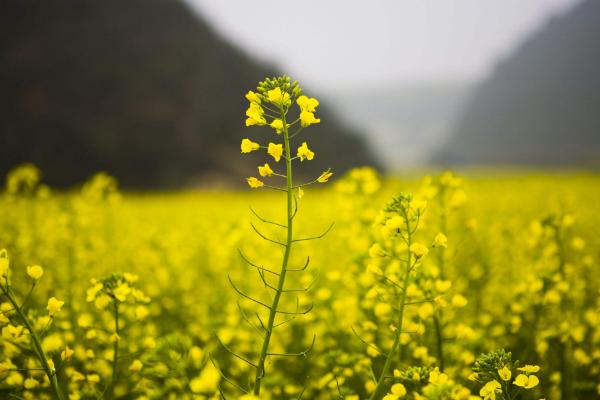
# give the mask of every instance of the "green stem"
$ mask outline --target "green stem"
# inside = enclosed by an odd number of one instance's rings
[[[35,352],[49,380],[56,399],[60,400],[64,400],[65,398],[58,383],[55,370],[51,369],[46,355],[42,347],[38,336],[29,320],[18,305],[14,296],[9,287],[5,288],[1,285],[3,293],[4,293],[23,322],[26,328],[29,332],[33,342]]]
[[[412,267],[412,253],[410,249],[412,242],[412,238],[410,226],[408,226],[407,240],[408,250],[408,254],[401,298],[398,319],[399,317],[398,326],[395,333],[395,338],[392,347],[387,356],[382,370],[379,377],[375,390],[369,399],[372,400],[378,400],[382,398],[384,387],[384,382],[389,373],[393,357],[400,347],[400,340],[403,327],[403,321],[406,298],[407,288],[410,282],[410,274]]]
[[[276,290],[270,310],[265,334],[258,362],[253,393],[257,396],[260,394],[261,382],[265,375],[264,365],[268,354],[268,350],[280,299],[284,286],[288,263],[291,251],[293,236],[293,193],[292,164],[289,135],[284,110],[280,106],[280,112],[283,123],[283,132],[286,158],[286,171],[287,213],[287,236],[281,269]]]
[[[119,303],[115,298],[114,309],[114,317],[115,325],[114,323],[115,333],[117,336],[114,341],[113,350],[112,375],[108,396],[109,399],[113,399],[116,384],[118,364],[118,359],[119,343],[120,339],[119,335],[120,331],[119,322]]]
[[[434,317],[434,328],[436,337],[437,353],[440,371],[444,372],[445,365],[443,345],[443,311],[440,309]],[[447,236],[447,219],[445,195],[445,191],[442,191],[440,195],[440,232]],[[445,281],[445,248],[441,247],[438,252],[438,262],[440,269],[440,279]]]

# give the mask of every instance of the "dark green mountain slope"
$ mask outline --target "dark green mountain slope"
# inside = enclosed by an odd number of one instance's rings
[[[255,169],[257,158],[239,155],[239,141],[250,132],[243,126],[246,103],[243,94],[265,76],[274,74],[274,69],[260,65],[217,36],[183,4],[175,0],[5,0],[0,3],[0,174],[20,162],[31,161],[40,166],[48,182],[55,185],[68,185],[81,181],[95,171],[105,170],[118,177],[123,185],[136,188],[169,187],[210,182],[216,178],[235,183]],[[349,167],[373,162],[363,143],[329,114],[325,105],[320,113],[323,123],[312,131],[310,141],[320,159],[305,168],[314,174],[324,166],[332,166],[339,172]]]
[[[457,124],[449,141],[442,146],[435,158],[436,162],[446,164],[515,164],[600,166],[600,1],[588,0],[579,4],[567,15],[554,19],[524,43],[509,57],[499,64],[489,79],[476,89]]]

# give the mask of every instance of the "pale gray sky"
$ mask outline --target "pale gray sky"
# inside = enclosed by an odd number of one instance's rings
[[[486,75],[497,61],[552,15],[561,14],[580,0],[379,0],[361,1],[339,0],[306,0],[298,1],[274,0],[186,0],[196,9],[222,34],[253,55],[276,64],[281,70],[308,85],[324,88],[353,85],[376,86],[391,82],[397,84],[412,82],[453,80],[474,81]]]

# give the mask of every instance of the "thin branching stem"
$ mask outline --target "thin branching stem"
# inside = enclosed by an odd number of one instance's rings
[[[14,294],[8,285],[8,277],[7,280],[7,286],[5,289],[0,283],[0,287],[18,315],[29,332],[31,337],[36,355],[50,382],[54,395],[57,400],[65,400],[65,397],[59,385],[56,374],[56,371],[50,367],[47,357],[42,347],[41,342],[37,334],[28,318],[23,311],[18,305],[14,296]]]
[[[257,366],[253,391],[254,395],[259,396],[260,394],[262,380],[265,375],[265,363],[268,353],[270,341],[275,321],[278,311],[278,307],[281,295],[284,288],[286,273],[292,246],[293,236],[293,219],[297,210],[297,205],[294,204],[293,189],[292,166],[290,143],[287,123],[284,109],[281,105],[279,109],[283,125],[283,133],[285,150],[286,170],[287,220],[287,235],[281,269],[278,281],[277,286],[269,312],[269,316],[265,330],[265,334]]]
[[[369,400],[378,400],[382,398],[382,394],[386,377],[389,373],[392,361],[400,346],[400,340],[402,332],[404,317],[404,312],[407,296],[407,290],[406,289],[402,291],[398,315],[398,326],[396,330],[393,344],[387,356],[382,370],[377,381],[376,387]],[[404,288],[408,288],[410,281],[411,272],[414,266],[412,262],[412,251],[409,249],[412,242],[412,236],[410,227],[407,219],[406,218],[407,230],[408,253],[403,285]]]

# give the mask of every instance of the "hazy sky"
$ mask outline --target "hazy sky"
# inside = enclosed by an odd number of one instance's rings
[[[480,78],[490,71],[494,63],[549,17],[563,12],[580,0],[378,0],[362,1],[340,0],[304,0],[299,2],[284,0],[186,0],[195,8],[221,33],[255,56],[273,62],[283,71],[311,86],[332,87],[352,85],[380,85],[388,82],[401,83],[420,81],[461,80],[472,81]]]

